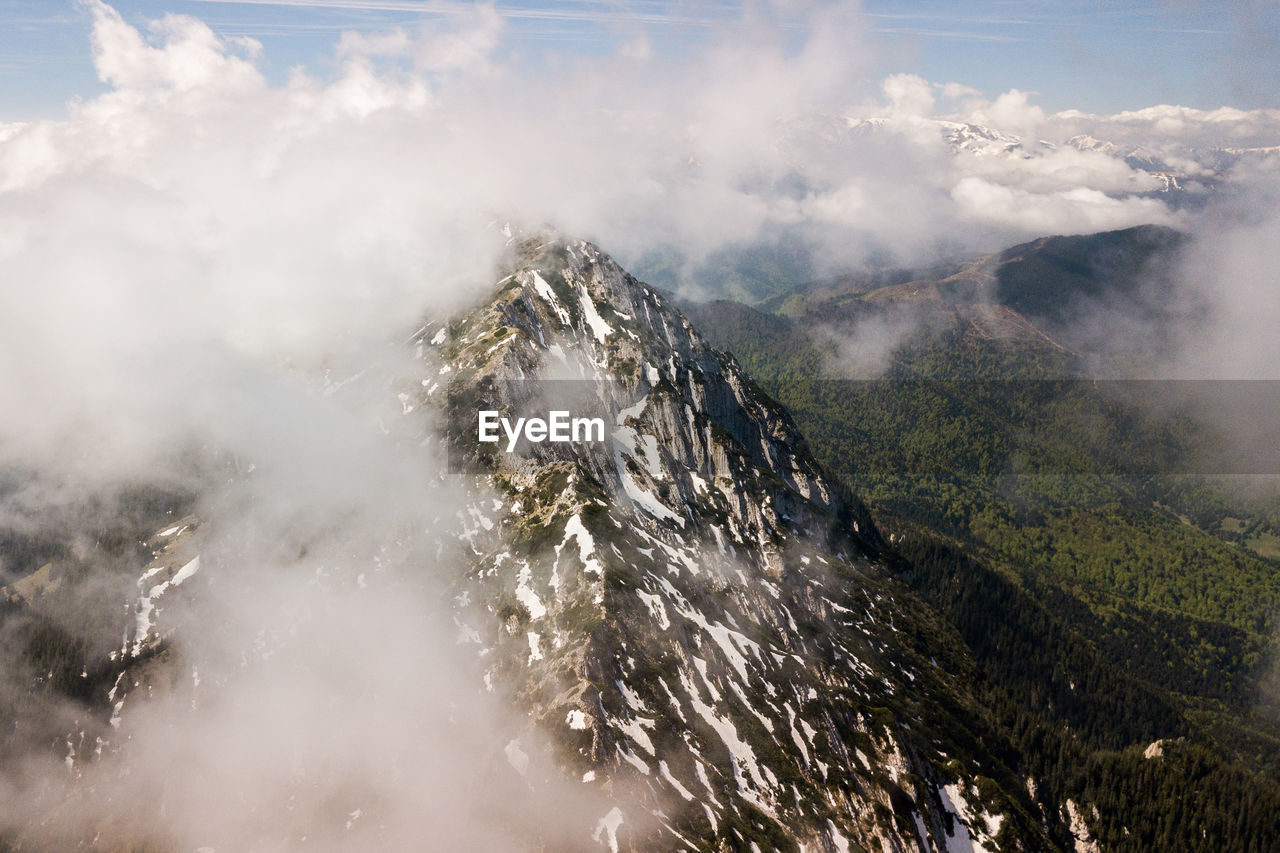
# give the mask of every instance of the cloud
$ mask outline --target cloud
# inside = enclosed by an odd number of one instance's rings
[[[429,830],[433,843],[457,850],[518,851],[537,843],[564,850],[583,840],[605,805],[577,784],[558,781],[546,745],[524,719],[482,688],[478,659],[462,657],[440,593],[450,570],[434,537],[452,541],[455,532],[420,515],[433,504],[412,497],[403,478],[385,480],[383,498],[359,490],[357,514],[337,514],[322,501],[249,480],[235,496],[238,507],[222,507],[202,551],[197,593],[184,602],[163,599],[165,624],[182,624],[161,668],[139,664],[127,676],[140,684],[124,693],[117,728],[89,717],[72,703],[44,705],[38,713],[53,739],[69,743],[70,767],[39,749],[24,762],[7,761],[0,776],[0,824],[42,849],[71,849],[92,838],[105,847],[152,843],[175,849],[279,850],[304,844],[317,850],[415,849]],[[520,772],[503,752],[513,742],[529,763]],[[335,477],[319,485],[331,498],[342,490]]]
[[[1229,201],[1213,207],[1198,225],[1178,271],[1178,298],[1186,304],[1200,307],[1198,322],[1181,331],[1178,353],[1164,369],[1176,378],[1280,380],[1280,342],[1275,333],[1280,316],[1276,270],[1280,268],[1280,216],[1276,202],[1280,195],[1280,183],[1272,173],[1247,176],[1249,184]]]
[[[506,20],[496,12],[492,4],[476,4],[439,21],[424,21],[417,36],[412,35],[401,26],[385,32],[342,32],[337,47],[337,55],[350,62],[410,58],[415,71],[437,74],[455,72],[477,73],[492,68],[491,57],[506,28]]]
[[[981,97],[981,92],[973,87],[957,82],[948,82],[940,86],[941,91],[946,98],[957,100],[970,97]]]
[[[1137,117],[1048,116],[1019,90],[988,100],[954,83],[941,90],[957,113],[939,116],[934,85],[910,74],[879,80],[855,3],[754,4],[677,57],[651,33],[611,56],[575,58],[536,68],[504,52],[505,20],[491,5],[455,7],[446,20],[379,35],[347,35],[336,45],[332,77],[297,68],[283,85],[266,80],[255,43],[223,38],[194,17],[168,16],[140,31],[103,3],[91,1],[93,61],[108,92],[69,104],[67,118],[0,128],[0,466],[42,472],[25,497],[49,507],[138,478],[188,476],[222,531],[179,653],[223,698],[182,692],[131,709],[132,748],[77,792],[90,822],[142,803],[142,826],[161,835],[232,850],[286,842],[318,812],[369,806],[396,836],[423,812],[439,817],[440,832],[467,837],[490,779],[482,753],[510,724],[493,705],[459,687],[461,662],[432,608],[454,567],[434,556],[435,517],[451,517],[463,496],[423,487],[440,469],[419,445],[424,424],[405,420],[387,383],[419,381],[422,368],[398,347],[424,320],[441,320],[477,301],[490,288],[505,252],[501,223],[547,224],[597,241],[626,260],[675,249],[686,277],[720,254],[786,237],[809,250],[819,273],[868,262],[920,263],[962,251],[992,250],[1027,237],[1175,219],[1160,201],[1123,195],[1148,189],[1142,174],[1103,154],[1036,148],[1043,128],[1157,128],[1170,139],[1262,138],[1274,116],[1174,112]],[[938,118],[1022,135],[1035,158],[954,151]],[[394,570],[367,592],[351,589],[385,543],[409,538]],[[1244,262],[1233,270],[1263,297],[1264,269]],[[216,819],[242,802],[261,803],[248,824]],[[1265,224],[1240,233],[1239,253],[1273,237]],[[318,389],[366,370],[366,378],[327,398]],[[870,331],[889,348],[905,331],[894,323]],[[226,486],[228,465],[255,468],[249,482]],[[297,777],[309,783],[288,812]],[[347,838],[345,820],[322,839]],[[482,849],[501,849],[504,841],[483,836]]]
[[[891,111],[896,114],[926,117],[932,115],[935,103],[932,87],[924,78],[909,74],[897,74],[886,77],[882,84],[882,90],[889,103]]]
[[[163,87],[183,92],[224,88],[231,90],[260,82],[260,75],[251,63],[233,52],[236,47],[251,55],[256,54],[262,46],[254,41],[229,42],[219,38],[209,29],[190,18],[168,15],[151,23],[150,30],[162,43],[158,46],[148,43],[139,32],[125,22],[113,8],[98,0],[87,0],[95,18],[92,39],[94,64],[100,79],[120,91],[141,92]]]
[[[890,367],[895,356],[919,334],[927,330],[940,331],[944,323],[935,312],[926,307],[907,303],[877,306],[873,311],[850,322],[824,326],[814,330],[815,339],[831,348],[832,355],[823,365],[826,375],[833,379],[866,380],[878,378]]]
[[[723,254],[782,240],[807,252],[814,275],[875,262],[920,266],[942,256],[995,249],[1046,233],[1077,233],[1151,222],[1189,224],[1154,196],[1155,180],[1113,155],[1037,144],[1039,135],[1109,130],[1178,141],[1280,139],[1280,112],[1159,107],[1113,116],[1047,115],[1019,89],[987,99],[956,83],[938,87],[918,76],[897,74],[878,81],[857,5],[830,3],[751,7],[675,57],[661,44],[537,68],[503,53],[504,19],[491,5],[461,6],[417,29],[343,36],[330,79],[297,69],[284,85],[272,85],[257,68],[255,48],[219,36],[196,18],[169,15],[140,31],[94,0],[92,50],[107,93],[70,104],[67,119],[6,126],[0,136],[0,264],[6,285],[1,294],[0,460],[25,460],[55,469],[102,469],[104,476],[151,465],[189,444],[210,444],[245,454],[258,439],[228,400],[249,408],[244,388],[274,394],[284,364],[304,372],[355,364],[425,316],[444,317],[483,293],[502,251],[497,222],[546,223],[596,240],[627,262],[674,252],[674,284],[688,286]],[[1004,136],[955,148],[949,133],[979,123]]]
[[[1274,146],[1280,138],[1280,110],[1265,108],[1248,110],[1226,107],[1209,110],[1164,104],[1109,115],[1085,113],[1077,110],[1062,111],[1047,118],[1059,135],[1068,136],[1085,133],[1116,143],[1138,144],[1155,148],[1172,145],[1209,147],[1224,146],[1243,147]]]
[[[1143,175],[1114,158],[1038,150],[1037,134],[1051,123],[1029,94],[1015,89],[989,100],[957,82],[939,87],[914,74],[877,78],[867,22],[854,3],[751,5],[738,17],[719,17],[708,33],[673,54],[665,32],[635,31],[614,56],[564,58],[544,67],[505,51],[505,18],[491,5],[459,5],[413,29],[344,35],[335,49],[336,74],[323,80],[300,68],[284,86],[269,86],[255,66],[255,56],[191,18],[170,15],[141,34],[105,5],[95,4],[95,61],[111,92],[72,106],[70,119],[19,127],[0,150],[0,187],[32,191],[44,180],[95,173],[147,184],[152,191],[219,216],[209,227],[231,218],[213,193],[238,193],[241,199],[290,198],[273,190],[315,168],[313,195],[332,204],[306,225],[321,231],[325,212],[367,218],[363,203],[404,205],[408,219],[369,227],[418,234],[390,240],[425,244],[440,225],[477,230],[494,217],[545,223],[595,239],[630,263],[659,250],[679,252],[686,277],[719,252],[772,240],[781,229],[793,232],[830,269],[860,265],[872,256],[909,264],[938,249],[989,250],[1033,235],[1044,220],[1078,233],[1101,221],[1137,224],[1154,206],[1099,200],[1101,211],[1068,191],[1082,187],[1110,195],[1147,190]],[[937,92],[957,111],[940,118],[984,124],[1021,138],[1039,160],[955,158],[936,124]],[[973,177],[1028,193],[1036,206],[1056,211],[1026,222],[1007,216],[975,216],[957,200],[973,196],[960,182]],[[814,117],[837,122],[848,116],[884,118],[880,139],[808,133]],[[252,226],[264,244],[279,224],[258,221]],[[203,171],[213,176],[203,197],[191,198]]]
[[[1039,140],[1039,134],[1045,119],[1044,110],[1030,102],[1031,94],[1017,89],[1000,94],[993,102],[972,106],[969,111],[968,119],[979,124],[988,125],[1019,137],[1029,146],[1034,146]]]
[[[1122,199],[1113,198],[1098,190],[1085,187],[1036,193],[1023,188],[996,184],[978,177],[964,177],[952,189],[952,197],[957,205],[959,215],[970,220],[1008,226],[1026,227],[1043,234],[1058,234],[1114,230],[1129,226],[1135,222],[1162,223],[1171,220],[1167,210],[1159,201],[1138,198]]]

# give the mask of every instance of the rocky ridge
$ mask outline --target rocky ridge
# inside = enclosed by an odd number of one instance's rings
[[[712,348],[659,292],[630,276],[594,245],[551,237],[517,241],[512,270],[483,307],[446,327],[429,326],[418,334],[418,351],[449,385],[422,390],[423,404],[443,392],[453,415],[452,439],[468,471],[482,475],[494,492],[471,509],[473,568],[456,589],[460,637],[486,661],[485,684],[504,691],[557,741],[568,773],[607,791],[627,792],[597,826],[597,840],[609,849],[800,850],[1020,849],[1045,843],[1020,791],[994,781],[963,705],[966,659],[951,655],[941,624],[895,589],[889,556],[864,506],[820,471],[787,413],[761,393],[733,360]],[[609,414],[609,441],[592,445],[532,444],[516,455],[473,441],[476,410],[524,411],[540,403],[538,377],[551,377]]]

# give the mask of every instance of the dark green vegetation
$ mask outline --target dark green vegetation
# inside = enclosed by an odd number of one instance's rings
[[[189,512],[195,501],[190,491],[177,487],[148,484],[127,484],[109,493],[88,493],[52,512],[40,502],[60,492],[71,493],[72,488],[63,483],[43,480],[33,472],[21,470],[0,470],[0,586],[11,584],[53,561],[56,577],[67,571],[81,576],[93,562],[117,561],[132,568],[151,557],[144,541],[164,519],[180,517]],[[23,490],[29,490],[39,497],[27,500]]]
[[[1005,764],[1036,783],[1039,803],[1074,801],[1102,849],[1269,850],[1280,844],[1280,696],[1274,640],[1280,608],[1280,491],[1274,478],[1202,476],[1218,459],[1207,455],[1223,438],[1197,420],[1193,387],[1091,380],[1139,365],[1168,345],[1170,328],[1188,317],[1163,307],[1171,285],[1167,268],[1182,239],[1172,232],[1147,228],[1081,238],[1046,238],[989,258],[887,282],[855,279],[799,289],[752,307],[724,302],[687,308],[692,320],[790,410],[818,458],[868,503],[902,559],[900,576],[952,623],[980,666],[974,687],[994,729],[1007,733],[1014,747]],[[1097,347],[1100,315],[1120,317],[1145,330],[1142,340]],[[887,337],[871,361],[853,346]]]
[[[1000,255],[996,275],[995,295],[998,302],[1028,317],[1052,324],[1055,332],[1063,333],[1079,326],[1080,315],[1092,308],[1131,313],[1137,308],[1145,316],[1176,318],[1168,303],[1172,285],[1171,262],[1186,239],[1180,233],[1152,225],[1086,237],[1049,237],[1008,249]]]
[[[87,587],[115,602],[124,601],[135,586],[137,569],[153,556],[147,538],[161,527],[187,514],[195,504],[192,495],[177,488],[133,485],[105,494],[92,494],[57,517],[25,517],[21,488],[53,488],[25,472],[7,472],[0,480],[0,498],[6,511],[0,531],[0,556],[3,560],[0,606],[0,764],[26,753],[37,743],[65,756],[69,719],[82,719],[80,737],[105,723],[110,710],[104,698],[125,664],[107,656],[121,641],[116,605],[103,606],[81,591]],[[161,645],[144,652],[133,664],[164,652]],[[69,718],[47,713],[50,706],[65,710]]]

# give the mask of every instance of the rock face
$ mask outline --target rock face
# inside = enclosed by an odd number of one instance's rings
[[[821,472],[787,413],[761,393],[732,359],[712,348],[659,292],[633,278],[591,244],[552,238],[515,243],[513,268],[483,307],[445,327],[427,326],[415,342],[440,379],[415,392],[424,408],[446,399],[456,465],[487,485],[470,509],[472,566],[456,590],[460,642],[476,647],[489,688],[510,693],[536,727],[551,735],[566,773],[614,799],[618,807],[600,817],[595,840],[611,850],[907,850],[1048,849],[1021,784],[997,782],[965,704],[972,663],[955,651],[942,624],[898,589],[881,540],[864,506]],[[551,409],[596,413],[606,420],[606,441],[522,443],[516,452],[476,440],[477,411],[491,409],[512,417]]]

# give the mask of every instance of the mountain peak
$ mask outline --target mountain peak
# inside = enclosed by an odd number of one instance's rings
[[[469,470],[484,474],[493,492],[477,500],[476,524],[468,538],[475,566],[457,585],[461,636],[484,662],[486,683],[507,691],[558,744],[566,774],[600,791],[634,791],[602,825],[612,844],[649,849],[691,845],[699,849],[845,849],[851,843],[897,850],[989,841],[1005,817],[991,813],[974,784],[977,765],[913,734],[917,725],[965,728],[941,698],[955,691],[946,670],[922,653],[915,638],[938,633],[931,617],[914,603],[901,601],[881,557],[883,545],[864,506],[822,472],[789,416],[753,384],[733,359],[713,348],[660,292],[635,279],[594,245],[557,238],[516,242],[513,267],[481,307],[443,330],[427,328],[419,336],[420,352],[449,378],[450,439]],[[520,415],[553,407],[600,414],[608,429],[607,441],[586,443],[529,442],[517,453],[475,440],[477,410]]]

